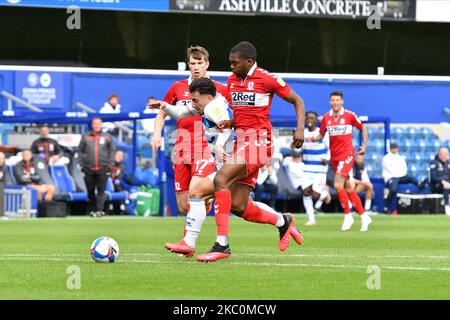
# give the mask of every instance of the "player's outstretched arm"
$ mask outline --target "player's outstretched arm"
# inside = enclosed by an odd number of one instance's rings
[[[360,147],[359,154],[365,154],[366,149],[368,140],[368,132],[366,127],[364,125],[362,128],[362,135],[363,143]]]
[[[304,138],[305,116],[305,110],[304,103],[303,99],[299,96],[297,94],[293,89],[289,94],[284,100],[294,105],[295,110],[297,117],[297,127],[293,138],[292,147],[297,148],[301,148],[304,142]]]
[[[193,108],[190,108],[186,105],[180,105],[178,106],[172,105],[164,101],[157,101],[147,106],[151,109],[157,109],[161,110],[174,119],[181,119],[187,117],[200,114]]]

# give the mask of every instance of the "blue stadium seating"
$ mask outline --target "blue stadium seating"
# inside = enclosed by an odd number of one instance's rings
[[[17,183],[14,173],[14,166],[10,165],[7,166],[9,176],[10,178],[10,180],[12,184],[17,185]]]
[[[87,201],[88,197],[86,192],[77,192],[74,180],[70,175],[68,170],[66,166],[50,166],[50,172],[54,182],[59,191],[66,192],[69,196],[70,201],[75,202],[82,202]]]
[[[446,145],[446,142],[442,143],[430,127],[425,127],[417,128],[413,127],[391,127],[391,142],[397,142],[400,148],[400,152],[406,159],[410,173],[415,174],[419,181],[420,181],[426,178],[428,174],[428,170],[429,162],[433,160],[438,150],[441,145]],[[380,139],[381,144],[384,139]],[[372,154],[368,158],[372,159]],[[375,174],[376,170],[374,170],[372,174]],[[370,154],[369,149],[368,147],[368,154]]]
[[[107,179],[106,190],[106,194],[109,201],[124,201],[128,198],[128,194],[126,191],[116,192],[115,193],[113,183],[110,177]]]

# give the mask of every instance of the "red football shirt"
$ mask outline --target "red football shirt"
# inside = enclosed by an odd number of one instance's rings
[[[364,127],[359,118],[352,112],[343,108],[337,117],[334,116],[333,109],[324,115],[320,127],[320,134],[323,135],[328,131],[330,143],[331,160],[345,160],[350,155],[354,155],[355,152],[352,138],[353,126],[360,130]]]
[[[231,98],[235,122],[235,128],[244,130],[253,129],[259,131],[258,135],[266,131],[270,140],[271,132],[272,126],[270,122],[270,109],[274,93],[284,99],[290,94],[291,89],[279,76],[272,74],[265,70],[257,67],[256,62],[244,80],[234,74],[229,77],[227,85]]]
[[[191,150],[191,158],[192,164],[201,159],[209,159],[211,153],[206,139],[201,115],[193,115],[193,116],[180,119],[176,121],[178,132],[175,144],[176,153],[178,157],[183,157],[183,150]],[[190,78],[189,79],[177,81],[171,87],[164,98],[164,101],[172,105],[192,107],[192,103],[188,85],[192,82]],[[217,92],[230,100],[227,88],[221,83],[214,81],[217,88]],[[190,140],[185,133],[186,131],[190,134]],[[184,133],[181,129],[185,129]]]

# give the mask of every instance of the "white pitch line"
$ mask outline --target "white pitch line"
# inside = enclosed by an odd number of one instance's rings
[[[320,268],[343,269],[367,269],[368,266],[364,265],[354,265],[316,264],[294,263],[281,263],[261,262],[263,263],[255,262],[229,262],[230,265],[265,267],[285,267],[308,268]],[[68,262],[86,262],[90,260],[89,258],[63,258],[28,256],[16,256],[14,257],[6,257],[2,260],[13,261],[45,261]],[[156,264],[170,264],[187,265],[185,264],[194,265],[202,265],[196,261],[177,261],[155,260],[151,260],[123,259],[118,261],[118,264],[127,263]],[[393,266],[392,266],[381,266],[379,269],[412,271],[450,271],[450,267],[436,267],[432,268],[428,267]]]
[[[328,254],[284,254],[276,253],[272,254],[264,253],[241,253],[239,254],[233,254],[233,256],[244,257],[246,256],[251,257],[301,257],[324,258],[339,258],[362,259],[374,258],[411,259],[450,259],[450,256],[429,255],[350,255]],[[0,258],[3,257],[75,257],[89,255],[89,251],[85,254],[81,253],[56,254],[30,254],[22,253],[12,254],[4,253],[0,254]],[[166,256],[166,253],[123,253],[122,256]]]
[[[356,269],[367,269],[369,266],[349,265],[333,265],[311,264],[297,264],[275,263],[262,263],[240,262],[231,262],[231,264],[236,265],[262,266],[266,266],[293,267],[302,267],[325,268],[335,268]],[[419,271],[450,271],[450,268],[444,267],[431,268],[425,267],[412,267],[390,266],[381,266],[380,269],[404,270]]]

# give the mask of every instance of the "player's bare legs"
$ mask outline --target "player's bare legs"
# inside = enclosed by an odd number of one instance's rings
[[[231,254],[230,248],[228,242],[229,215],[232,207],[232,200],[230,188],[233,183],[239,179],[245,177],[246,173],[246,166],[242,159],[236,159],[235,164],[224,164],[214,178],[215,198],[215,203],[214,207],[217,230],[217,237],[216,242],[211,250],[206,254],[198,256],[198,261],[215,261],[221,259],[228,258]],[[238,206],[245,208],[249,193],[246,193],[244,203],[242,204],[238,204]]]
[[[186,215],[188,211],[189,198],[189,194],[186,190],[186,192],[180,192],[176,193],[176,200],[179,214],[182,215]]]
[[[368,182],[361,182],[356,184],[355,191],[358,194],[362,192],[365,192],[365,202],[364,207],[366,212],[371,210],[371,205],[373,193],[373,187],[372,183]]]
[[[314,208],[317,212],[321,211],[323,203],[328,204],[331,202],[331,196],[329,192],[329,188],[326,186],[321,190],[314,190],[314,186],[313,189],[313,199],[317,200],[316,201]]]
[[[308,218],[308,221],[304,224],[307,226],[312,226],[316,224],[315,218],[314,213],[315,215],[313,204],[313,192],[312,185],[303,190],[303,204],[305,208],[306,214]]]
[[[303,190],[303,202],[308,219],[304,226],[312,226],[316,225],[315,213],[320,212],[323,202],[327,204],[331,202],[331,196],[326,188],[319,188],[315,185],[311,185]],[[314,206],[313,201],[317,201]]]
[[[250,221],[263,221],[262,223],[280,224],[277,216],[263,210],[252,202],[248,202],[249,195],[253,188],[245,184],[235,182],[242,178],[246,177],[246,165],[242,159],[236,156],[234,164],[225,164],[217,174],[214,179],[215,195],[216,202],[215,207],[215,216],[217,228],[217,238],[215,244],[209,253],[197,257],[199,261],[214,261],[229,257],[231,253],[228,242],[228,233],[229,215],[230,211]],[[293,227],[293,217],[289,215],[283,215],[283,226],[279,227],[280,233],[280,240],[279,247],[283,252],[287,247],[290,240],[290,228]],[[232,195],[233,190],[233,199]]]
[[[214,185],[213,181],[216,173],[214,173],[196,183],[189,191],[190,202],[190,209],[186,217],[186,221],[189,221],[183,240],[176,243],[166,243],[165,247],[174,252],[181,253],[185,255],[191,256],[194,252],[197,240],[202,228],[202,226],[209,211],[208,209],[204,210],[201,205],[204,203],[208,204],[213,202],[214,194]],[[243,213],[235,213],[232,203],[232,212],[247,221],[262,224],[272,224],[278,228],[284,225],[284,218],[282,214],[277,212],[266,204],[259,202],[255,202],[249,195],[247,206]],[[301,232],[293,225],[290,230],[290,234],[298,244],[302,245],[303,239]],[[231,186],[231,194],[241,194],[241,191],[236,187],[237,183]],[[241,200],[236,202],[241,204]],[[255,210],[255,206],[260,208]]]
[[[344,176],[336,174],[334,184],[334,186],[338,194],[339,200],[344,211],[344,215],[345,215],[343,224],[341,228],[342,231],[346,231],[350,230],[354,222],[354,220],[350,212],[349,201],[350,200],[358,214],[361,216],[361,231],[367,231],[369,226],[371,222],[371,219],[365,211],[362,205],[361,201],[359,197],[355,191],[355,187],[354,183]]]
[[[258,223],[269,224],[276,226],[279,230],[280,235],[279,246],[279,251],[285,251],[290,243],[290,235],[294,238],[297,243],[302,244],[302,237],[300,232],[295,228],[293,217],[289,214],[282,215],[278,213],[274,214],[275,210],[267,210],[261,203],[257,203],[247,200],[251,199],[250,194],[254,188],[252,186],[237,182],[231,186],[232,201],[231,210],[234,214],[243,218],[247,221]]]
[[[189,210],[189,191],[185,191],[187,192],[180,192],[176,193],[176,198],[178,210],[180,215],[186,215]],[[203,179],[203,177],[195,176],[193,176],[190,181],[189,190]]]

